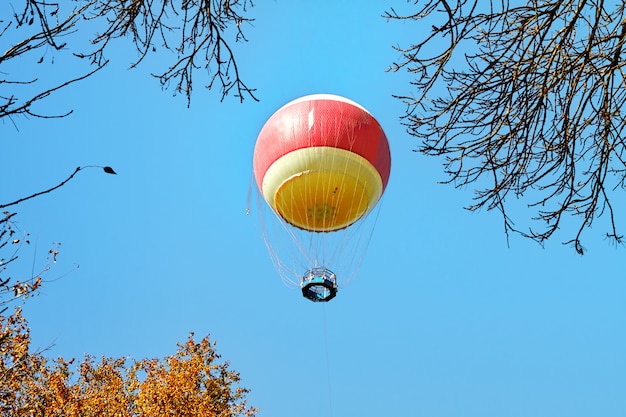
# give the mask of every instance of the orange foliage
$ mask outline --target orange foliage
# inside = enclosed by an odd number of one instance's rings
[[[145,359],[138,361],[125,359],[103,358],[98,363],[89,355],[72,371],[74,360],[66,361],[61,358],[49,361],[39,352],[30,352],[30,333],[26,322],[19,309],[10,317],[0,317],[0,416],[46,416],[87,417],[91,416],[134,417],[196,416],[219,417],[253,416],[257,409],[245,406],[247,389],[239,387],[239,374],[229,369],[229,363],[215,363],[219,357],[208,337],[196,342],[191,334],[186,343],[178,345],[178,350],[174,355],[161,359]]]

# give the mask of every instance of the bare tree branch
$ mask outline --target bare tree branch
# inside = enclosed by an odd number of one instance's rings
[[[8,30],[18,31],[20,35],[24,26],[28,26],[27,35],[17,42],[0,56],[0,65],[19,58],[23,59],[28,55],[43,48],[51,48],[55,51],[61,51],[66,47],[66,43],[59,41],[75,31],[77,23],[81,20],[81,15],[90,7],[88,3],[79,8],[72,10],[65,19],[59,20],[59,4],[37,0],[24,0],[24,8],[19,14],[15,12],[13,20],[9,21],[0,31],[0,38],[9,35]],[[20,98],[15,94],[5,93],[0,96],[0,119],[6,117],[12,120],[13,116],[22,115],[44,118],[53,118],[64,117],[72,113],[72,110],[56,115],[46,115],[33,111],[32,106],[53,93],[67,86],[90,76],[102,68],[107,62],[103,62],[94,69],[81,76],[71,78],[53,87],[42,87],[42,92],[37,93],[26,99]],[[35,78],[26,80],[20,79],[0,79],[0,87],[10,85],[41,85],[41,79]],[[42,56],[38,63],[44,61]]]
[[[29,99],[17,105],[18,100],[15,96],[7,97],[5,103],[0,104],[0,118],[6,117],[11,118],[12,116],[25,114],[31,116],[41,118],[59,118],[66,117],[74,111],[70,110],[65,113],[56,115],[44,115],[39,113],[35,113],[31,108],[33,104],[49,96],[53,93],[69,85],[87,78],[103,68],[109,61],[105,61],[102,65],[97,67],[88,73],[76,78],[71,79],[37,94]],[[36,82],[38,80],[34,80],[27,82],[30,83]],[[0,84],[2,84],[1,79]]]
[[[71,110],[54,115],[44,115],[33,110],[33,105],[69,85],[94,75],[109,62],[105,55],[118,38],[129,39],[139,55],[131,65],[131,69],[143,62],[149,53],[164,52],[172,54],[174,63],[159,73],[153,74],[164,89],[173,86],[175,93],[184,93],[190,105],[194,76],[200,70],[205,73],[205,88],[220,88],[221,100],[232,93],[242,101],[246,96],[258,101],[253,91],[243,80],[237,66],[231,42],[246,41],[241,27],[253,20],[245,16],[249,7],[254,6],[250,0],[85,0],[80,2],[80,6],[70,11],[64,19],[59,18],[63,11],[59,4],[42,0],[15,0],[23,6],[9,21],[0,20],[0,40],[19,37],[0,57],[0,77],[0,88],[5,87],[0,95],[0,119],[6,117],[13,121],[14,116],[20,115],[44,118],[64,117],[71,114]],[[21,74],[10,78],[10,71],[5,70],[7,63],[17,58],[31,59],[37,50],[41,55],[37,64],[43,63],[47,50],[66,55],[70,50],[74,56],[85,59],[96,68],[77,76],[69,76],[66,80],[45,87],[45,69],[30,78]],[[92,49],[84,50],[74,42],[68,46],[68,42],[79,39],[91,39]],[[29,91],[42,85],[39,93],[26,93],[17,87],[30,86]],[[98,33],[90,32],[92,22],[105,29]],[[70,36],[80,32],[80,37]]]
[[[624,189],[626,173],[624,132],[626,128],[626,119],[622,110],[626,107],[624,44],[626,40],[625,1],[613,2],[610,11],[602,0],[530,0],[523,6],[512,6],[507,0],[483,2],[476,0],[431,0],[420,6],[417,13],[403,16],[392,10],[384,16],[390,19],[419,20],[430,18],[436,22],[426,39],[400,51],[403,59],[391,66],[391,71],[406,70],[417,75],[413,83],[417,96],[397,96],[408,105],[403,120],[411,134],[420,140],[419,152],[443,158],[448,181],[459,187],[474,184],[478,186],[474,202],[467,209],[498,209],[504,217],[504,228],[543,243],[558,229],[565,215],[579,219],[579,227],[574,237],[566,242],[582,254],[581,236],[607,208],[611,225],[607,237],[621,244],[623,236],[617,232],[610,196],[615,189]],[[531,199],[527,206],[537,211],[532,221],[543,226],[525,231],[515,227],[509,217],[510,197]],[[441,48],[441,41],[446,41],[447,47]]]
[[[96,166],[86,166],[82,167],[77,167],[71,175],[60,183],[50,188],[19,199],[10,203],[0,204],[0,209],[2,209],[19,204],[23,202],[31,199],[51,192],[63,186],[73,178],[78,172],[87,168],[102,168],[105,173],[110,174],[116,174],[113,169],[107,166],[106,167]]]
[[[127,37],[131,39],[139,56],[130,67],[135,67],[143,61],[149,52],[155,52],[159,49],[165,49],[175,54],[177,60],[165,72],[153,74],[159,81],[163,89],[173,85],[176,92],[185,94],[189,106],[193,86],[194,72],[201,69],[205,71],[208,78],[207,89],[213,88],[218,80],[222,101],[232,90],[242,102],[246,95],[257,101],[254,91],[243,82],[236,64],[233,51],[227,40],[229,32],[233,35],[235,42],[245,40],[241,25],[253,21],[243,15],[252,4],[251,0],[186,0],[179,2],[168,0],[99,0],[88,19],[108,20],[109,26],[91,41],[97,47],[95,51],[87,55],[92,62],[99,65],[105,60],[106,50],[114,39]]]
[[[81,167],[77,167],[71,175],[59,184],[46,190],[32,194],[32,195],[19,199],[10,203],[2,204],[0,205],[0,209],[4,209],[4,208],[19,204],[25,201],[36,197],[50,192],[55,190],[63,186],[75,176],[81,169]]]

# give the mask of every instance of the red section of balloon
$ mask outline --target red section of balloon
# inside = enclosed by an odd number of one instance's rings
[[[258,137],[254,154],[254,171],[257,184],[261,190],[263,178],[268,168],[280,157],[295,150],[309,147],[326,146],[344,149],[356,153],[369,161],[380,174],[384,190],[389,178],[391,163],[389,146],[385,135],[380,125],[370,113],[356,105],[331,96],[312,96],[310,100],[305,98],[288,104],[273,114],[263,127]]]

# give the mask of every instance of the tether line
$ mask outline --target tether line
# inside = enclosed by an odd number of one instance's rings
[[[331,417],[333,416],[333,412],[331,388],[330,364],[329,359],[328,339],[327,332],[326,316],[325,305],[322,306],[323,312],[324,339],[325,346],[326,358],[327,379],[328,391],[329,412],[329,416]],[[324,304],[326,303],[321,303]]]

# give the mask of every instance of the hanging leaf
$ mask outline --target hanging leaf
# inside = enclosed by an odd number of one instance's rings
[[[105,167],[103,167],[104,172],[110,174],[116,174],[116,173],[111,167],[107,166]]]

